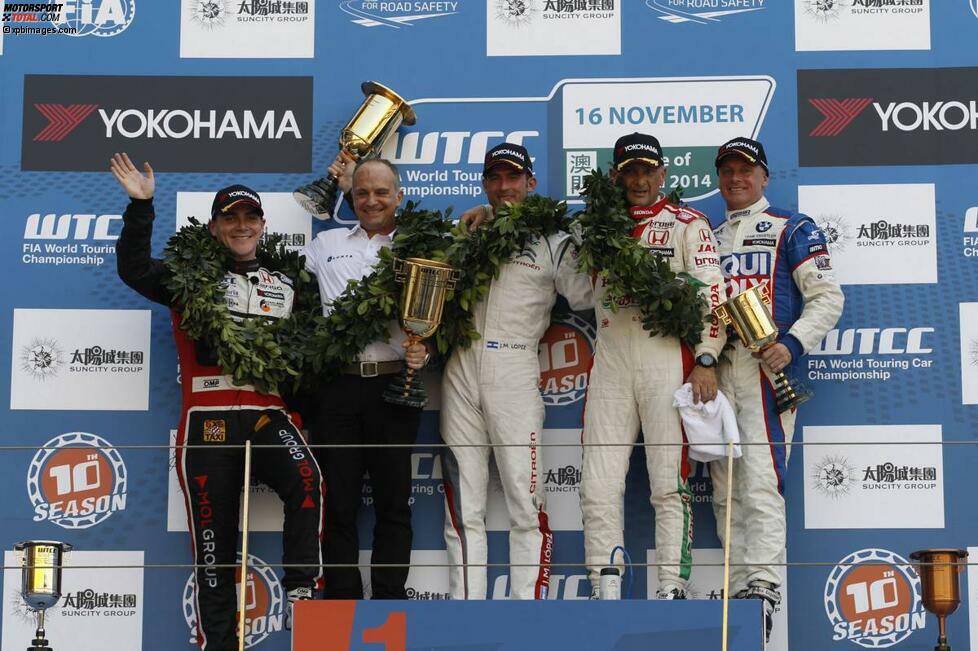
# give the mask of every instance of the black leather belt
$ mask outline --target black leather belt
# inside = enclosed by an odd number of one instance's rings
[[[382,362],[364,361],[351,364],[342,369],[343,374],[357,376],[364,378],[376,377],[382,375],[388,375],[398,373],[404,368],[404,363],[399,360]]]

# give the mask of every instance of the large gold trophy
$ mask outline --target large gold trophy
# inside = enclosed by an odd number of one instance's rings
[[[420,258],[394,259],[395,280],[403,285],[400,301],[401,323],[411,345],[433,335],[440,324],[447,291],[453,290],[460,275],[459,271],[444,263]],[[415,369],[405,368],[404,372],[385,390],[384,399],[390,403],[422,408],[427,402],[427,393],[420,378],[415,378]]]
[[[777,342],[779,333],[770,311],[771,301],[767,282],[750,288],[731,298],[723,304],[714,309],[714,314],[727,325],[732,325],[744,346],[752,352],[760,351]],[[794,379],[789,379],[783,371],[773,372],[777,406],[781,414],[809,400],[814,394]]]
[[[14,549],[22,555],[22,583],[21,594],[28,607],[36,612],[37,626],[35,638],[27,651],[52,651],[46,636],[44,620],[45,610],[56,605],[62,594],[62,568],[67,554],[73,547],[66,543],[39,540],[18,543]]]
[[[384,145],[401,124],[415,125],[416,115],[413,109],[394,91],[374,81],[365,81],[360,86],[366,98],[341,133],[339,141],[340,148],[357,160],[378,157]],[[336,177],[331,174],[296,189],[292,196],[306,211],[320,219],[329,219],[335,209],[338,189]]]
[[[924,606],[930,612],[937,616],[939,626],[938,643],[934,651],[951,651],[946,634],[946,617],[955,612],[960,603],[960,596],[958,575],[965,567],[968,551],[953,549],[929,549],[914,551],[909,558],[917,563],[914,567],[921,579]]]

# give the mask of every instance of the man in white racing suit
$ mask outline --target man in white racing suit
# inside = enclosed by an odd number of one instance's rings
[[[717,388],[715,367],[726,337],[718,322],[704,313],[702,340],[693,351],[673,336],[651,336],[644,328],[639,308],[628,302],[615,311],[605,298],[604,279],[599,277],[594,285],[598,337],[584,415],[582,484],[580,494],[584,525],[586,566],[596,596],[600,581],[600,569],[610,564],[612,551],[623,544],[623,500],[629,460],[641,427],[644,436],[646,461],[655,516],[655,544],[659,578],[658,599],[683,599],[691,570],[692,504],[687,480],[690,468],[679,411],[672,406],[673,394],[685,382],[692,384],[695,400],[709,401],[715,397]],[[719,304],[722,279],[714,236],[707,218],[695,210],[670,204],[660,192],[666,176],[666,165],[658,139],[650,135],[635,133],[621,137],[615,144],[612,176],[621,187],[635,223],[632,235],[669,262],[673,272],[685,272],[704,284],[700,292],[710,309]]]
[[[767,158],[761,143],[747,138],[735,138],[720,147],[716,160],[720,191],[726,203],[725,221],[715,228],[728,297],[766,282],[772,299],[771,312],[779,331],[778,342],[753,355],[738,338],[719,366],[719,386],[734,407],[742,442],[770,444],[743,446],[743,457],[734,462],[731,541],[731,592],[738,598],[763,598],[768,636],[773,612],[780,602],[778,565],[783,562],[786,542],[786,520],[783,493],[785,473],[796,414],[794,409],[780,413],[776,404],[772,372],[784,371],[789,377],[798,377],[800,358],[819,343],[840,318],[845,299],[833,275],[825,235],[808,216],[771,207],[763,193],[769,182]],[[713,501],[720,537],[724,539],[727,461],[712,462]]]
[[[532,240],[524,251],[501,266],[498,277],[492,280],[487,297],[474,307],[474,324],[481,336],[468,349],[454,351],[447,364],[443,379],[441,421],[441,436],[449,446],[444,459],[446,502],[445,536],[450,565],[450,594],[453,599],[485,599],[487,591],[487,554],[486,515],[490,453],[495,457],[510,518],[510,582],[511,599],[547,598],[553,539],[545,510],[541,440],[545,413],[540,390],[539,341],[550,323],[550,314],[558,292],[567,298],[572,310],[591,307],[591,286],[586,276],[576,272],[576,252],[567,233]],[[536,186],[531,159],[525,147],[505,142],[486,153],[482,182],[490,205],[484,207],[487,217],[505,203],[521,203]]]

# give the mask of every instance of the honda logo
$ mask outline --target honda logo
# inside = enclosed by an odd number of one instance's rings
[[[663,246],[667,244],[669,237],[669,231],[662,231],[650,230],[648,234],[648,241],[650,245],[657,246]]]

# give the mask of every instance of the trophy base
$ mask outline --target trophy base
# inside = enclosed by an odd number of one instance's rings
[[[951,646],[948,644],[939,644],[935,647],[935,651],[951,651]]]
[[[779,413],[784,413],[799,406],[813,397],[814,393],[809,389],[796,380],[789,380],[783,372],[775,373],[775,386],[776,402]]]
[[[32,646],[28,647],[26,651],[54,651],[50,646],[48,646],[49,642],[46,638],[35,638],[32,643]]]
[[[409,377],[406,368],[385,390],[383,397],[384,401],[391,404],[413,407],[421,409],[427,404],[428,398],[427,392],[421,383],[419,378]]]
[[[293,198],[304,210],[320,220],[327,220],[332,217],[337,203],[337,181],[333,176],[328,176],[296,189],[293,193]]]

